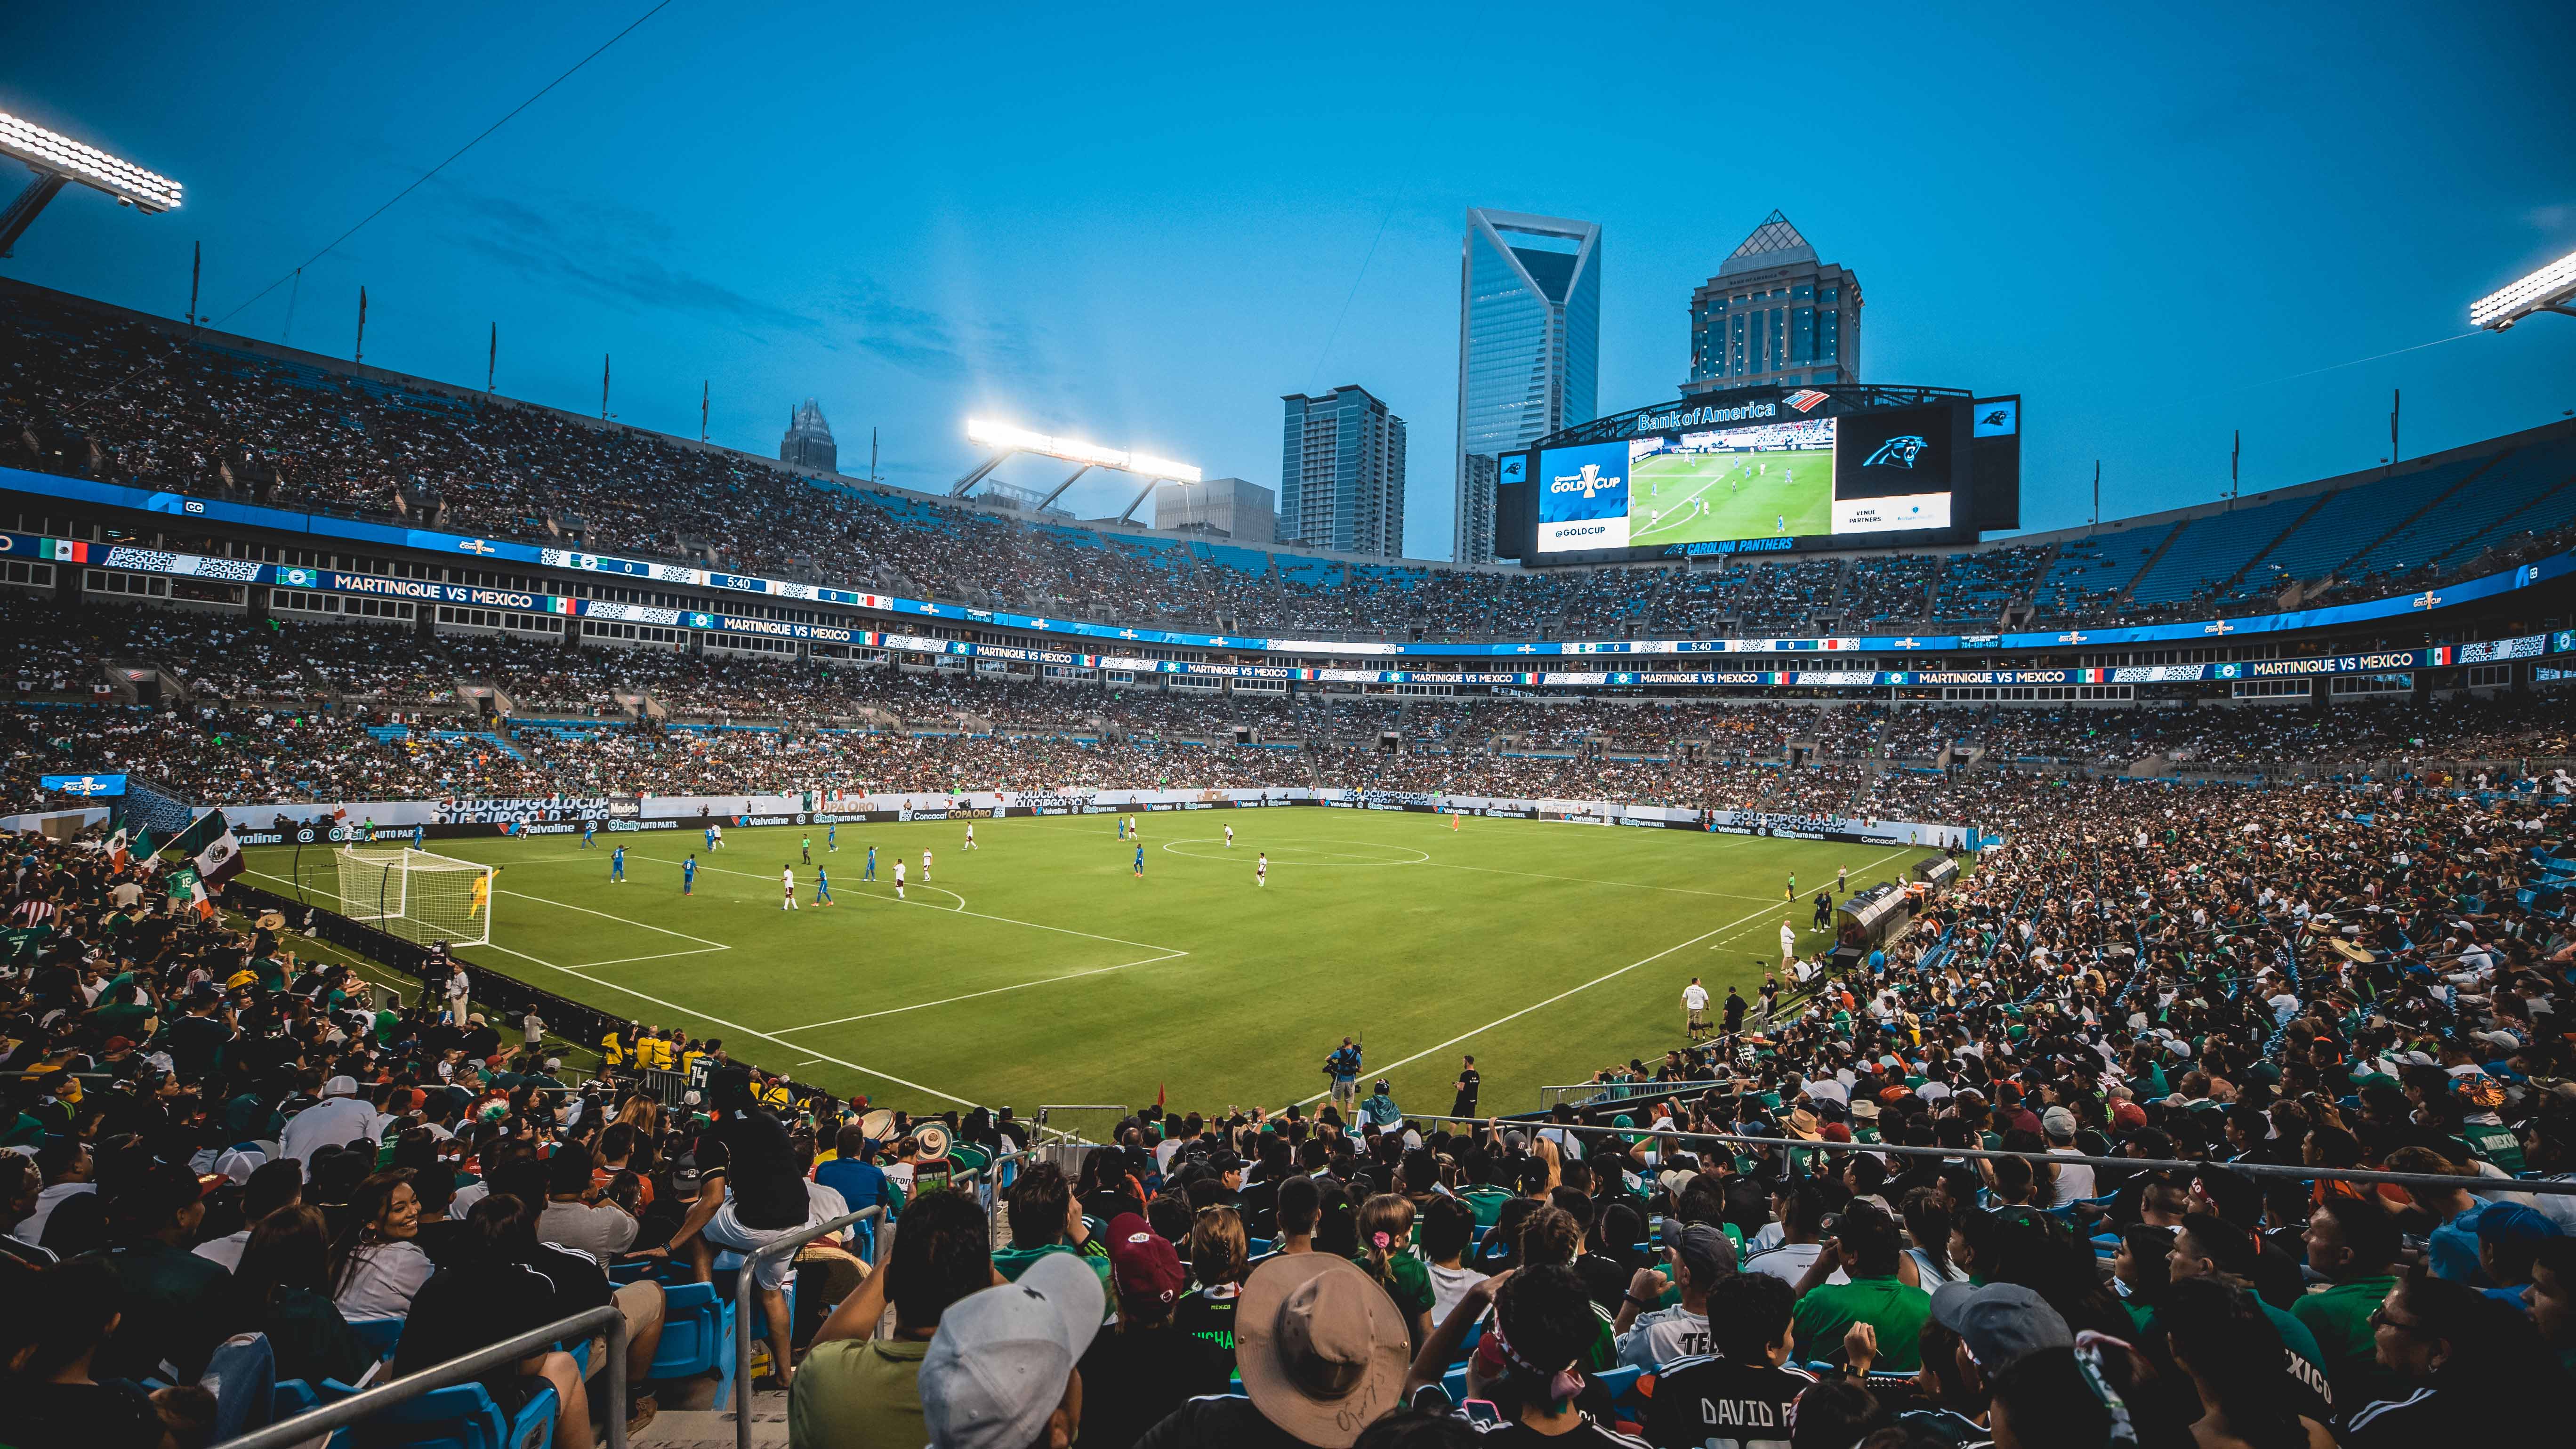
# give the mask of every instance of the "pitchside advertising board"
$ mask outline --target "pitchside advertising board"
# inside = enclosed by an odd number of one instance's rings
[[[1972,538],[1975,528],[2017,526],[2020,400],[2017,396],[1974,401],[1955,396],[1906,407],[1850,408],[1824,390],[1800,389],[1779,394],[1673,408],[1639,415],[1629,437],[1503,455],[1499,464],[1498,519],[1532,524],[1520,557],[1561,562],[1780,551],[1837,545],[1931,543]],[[1991,462],[1995,500],[1982,499],[1985,474],[1971,460]]]

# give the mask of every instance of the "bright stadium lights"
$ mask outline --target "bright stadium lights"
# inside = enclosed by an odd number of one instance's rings
[[[2576,316],[2576,309],[2567,304],[2576,297],[2576,253],[2569,254],[2472,303],[2469,319],[2474,327],[2501,332],[2534,313],[2546,311]]]
[[[174,181],[9,114],[0,111],[0,151],[43,173],[48,173],[95,188],[145,212],[156,213],[180,208],[183,189]]]
[[[1202,470],[1195,466],[1076,440],[1040,434],[1006,424],[970,418],[966,431],[971,442],[1007,452],[1027,452],[1158,479],[1198,482],[1203,480]]]

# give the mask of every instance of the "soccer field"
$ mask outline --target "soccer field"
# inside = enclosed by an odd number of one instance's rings
[[[1186,1107],[1279,1106],[1323,1092],[1322,1059],[1344,1034],[1362,1034],[1370,1076],[1387,1075],[1408,1110],[1446,1112],[1460,1052],[1477,1055],[1487,1112],[1534,1109],[1540,1085],[1584,1080],[1595,1068],[1682,1044],[1681,989],[1698,974],[1720,1002],[1730,982],[1753,998],[1788,915],[1808,956],[1829,939],[1808,929],[1813,892],[1848,865],[1855,887],[1892,877],[1924,851],[1663,830],[1449,817],[1296,807],[1143,815],[1144,878],[1110,816],[977,820],[978,851],[964,852],[962,821],[840,827],[837,854],[821,828],[732,829],[711,856],[695,831],[568,837],[436,841],[435,852],[498,865],[493,946],[460,952],[469,961],[645,1023],[722,1037],[735,1058],[915,1110],[974,1104],[1151,1102],[1162,1085]],[[249,883],[334,905],[337,871],[325,846],[249,851]],[[808,833],[840,904],[819,908],[798,841]],[[781,911],[780,867],[796,863],[800,911]],[[895,852],[907,860],[909,900],[897,902],[890,883]],[[612,843],[628,845],[626,885],[608,880]],[[681,860],[699,855],[695,894],[680,894]],[[861,881],[869,845],[879,849],[878,882]],[[1257,851],[1272,864],[1266,889],[1253,884]],[[1792,908],[1781,895],[1793,870],[1804,895]]]
[[[1636,546],[1765,537],[1831,534],[1833,525],[1833,450],[1822,448],[1749,453],[1661,453],[1642,459],[1632,466],[1629,491],[1630,544]]]

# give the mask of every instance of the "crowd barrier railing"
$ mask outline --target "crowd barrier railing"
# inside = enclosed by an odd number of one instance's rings
[[[751,1449],[750,1370],[753,1339],[751,1296],[758,1263],[791,1254],[818,1238],[838,1233],[860,1222],[883,1219],[885,1207],[876,1205],[808,1226],[745,1255],[734,1286],[736,1373],[734,1393],[735,1440],[737,1449]],[[872,1273],[882,1265],[898,1224],[889,1222],[877,1234],[873,1257],[867,1259]],[[782,1361],[792,1351],[790,1345],[778,1344],[772,1350]],[[609,1449],[623,1449],[621,1422],[618,1441]],[[272,1449],[264,1444],[254,1449]]]
[[[2461,1189],[2478,1194],[2505,1192],[2576,1196],[2576,1179],[2556,1180],[2432,1174],[2285,1164],[2118,1157],[1991,1149],[1878,1143],[1812,1141],[1800,1138],[1643,1127],[1625,1128],[1584,1124],[1519,1123],[1542,1134],[1564,1132],[1632,1138],[1650,1137],[1684,1147],[1695,1142],[1712,1142],[1771,1150],[1836,1155],[1856,1153],[1977,1160],[2017,1159],[2037,1164],[2076,1164],[2130,1171],[2194,1171],[2213,1165],[2254,1177]],[[1408,1119],[1425,1123],[1461,1123],[1482,1127],[1486,1119],[1415,1113]]]
[[[603,1415],[607,1449],[626,1449],[626,1362],[628,1332],[622,1311],[612,1304],[573,1315],[494,1345],[399,1377],[331,1404],[300,1413],[224,1443],[219,1449],[286,1449],[317,1442],[341,1428],[437,1390],[479,1378],[491,1370],[546,1351],[559,1342],[578,1342],[604,1330],[607,1335],[605,1372],[607,1413]]]

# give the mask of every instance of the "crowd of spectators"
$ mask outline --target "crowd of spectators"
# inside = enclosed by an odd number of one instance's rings
[[[368,1323],[402,1318],[396,1376],[591,1307],[628,1319],[630,1402],[607,1403],[598,1354],[542,1353],[486,1376],[496,1401],[555,1394],[557,1441],[589,1448],[603,1415],[649,1421],[661,1396],[704,1388],[650,1376],[670,1290],[709,1277],[713,1256],[882,1205],[900,1226],[874,1270],[871,1230],[821,1238],[754,1290],[797,1449],[881,1445],[1460,1445],[1490,1441],[1701,1446],[1731,1425],[1805,1449],[2416,1446],[2451,1423],[2515,1444],[2543,1442],[2569,1407],[2576,1350],[2576,1196],[2538,1189],[2576,1183],[2576,1048],[2566,1020],[2576,941],[2536,863],[2570,851],[2571,798],[2390,783],[2344,790],[1996,779],[2004,789],[1954,799],[1954,815],[2009,838],[1899,936],[1837,972],[1784,951],[1757,989],[1684,997],[1670,1046],[1610,1066],[1542,1122],[1489,1117],[1468,1056],[1444,1114],[1357,1089],[1320,1111],[1137,1112],[1092,1146],[1041,1151],[1007,1111],[912,1121],[737,1066],[717,1042],[638,1022],[611,1031],[587,1080],[535,1024],[486,1019],[462,968],[435,962],[416,997],[378,1007],[350,967],[300,958],[283,920],[207,917],[134,889],[135,865],[91,844],[15,838],[0,999],[10,1111],[0,1142],[0,1351],[15,1444],[205,1444],[218,1345],[240,1330],[266,1333],[280,1377],[354,1379],[376,1360]],[[678,1111],[624,1083],[630,1066],[662,1067],[705,1085]],[[965,1180],[1007,1155],[1017,1168],[991,1213]],[[2405,1186],[2315,1176],[2348,1168],[2416,1174]]]
[[[2116,568],[2043,589],[2054,548],[2024,544],[1946,555],[1779,559],[1733,556],[1713,568],[1669,565],[1519,572],[1378,566],[1184,542],[802,475],[758,458],[472,393],[326,369],[190,340],[176,331],[29,289],[0,296],[0,328],[14,345],[0,368],[0,464],[95,476],[156,490],[355,512],[400,523],[898,592],[1054,616],[1289,637],[1458,639],[1687,633],[1787,634],[1933,623],[1979,633],[2033,602],[2050,624],[2094,626],[2196,617],[2243,596],[2215,591],[2152,606],[2131,602]],[[2521,530],[2424,565],[2334,582],[2313,604],[2408,592],[2566,546],[2569,529]],[[253,670],[230,681],[249,687],[295,685],[291,654],[280,671]]]

